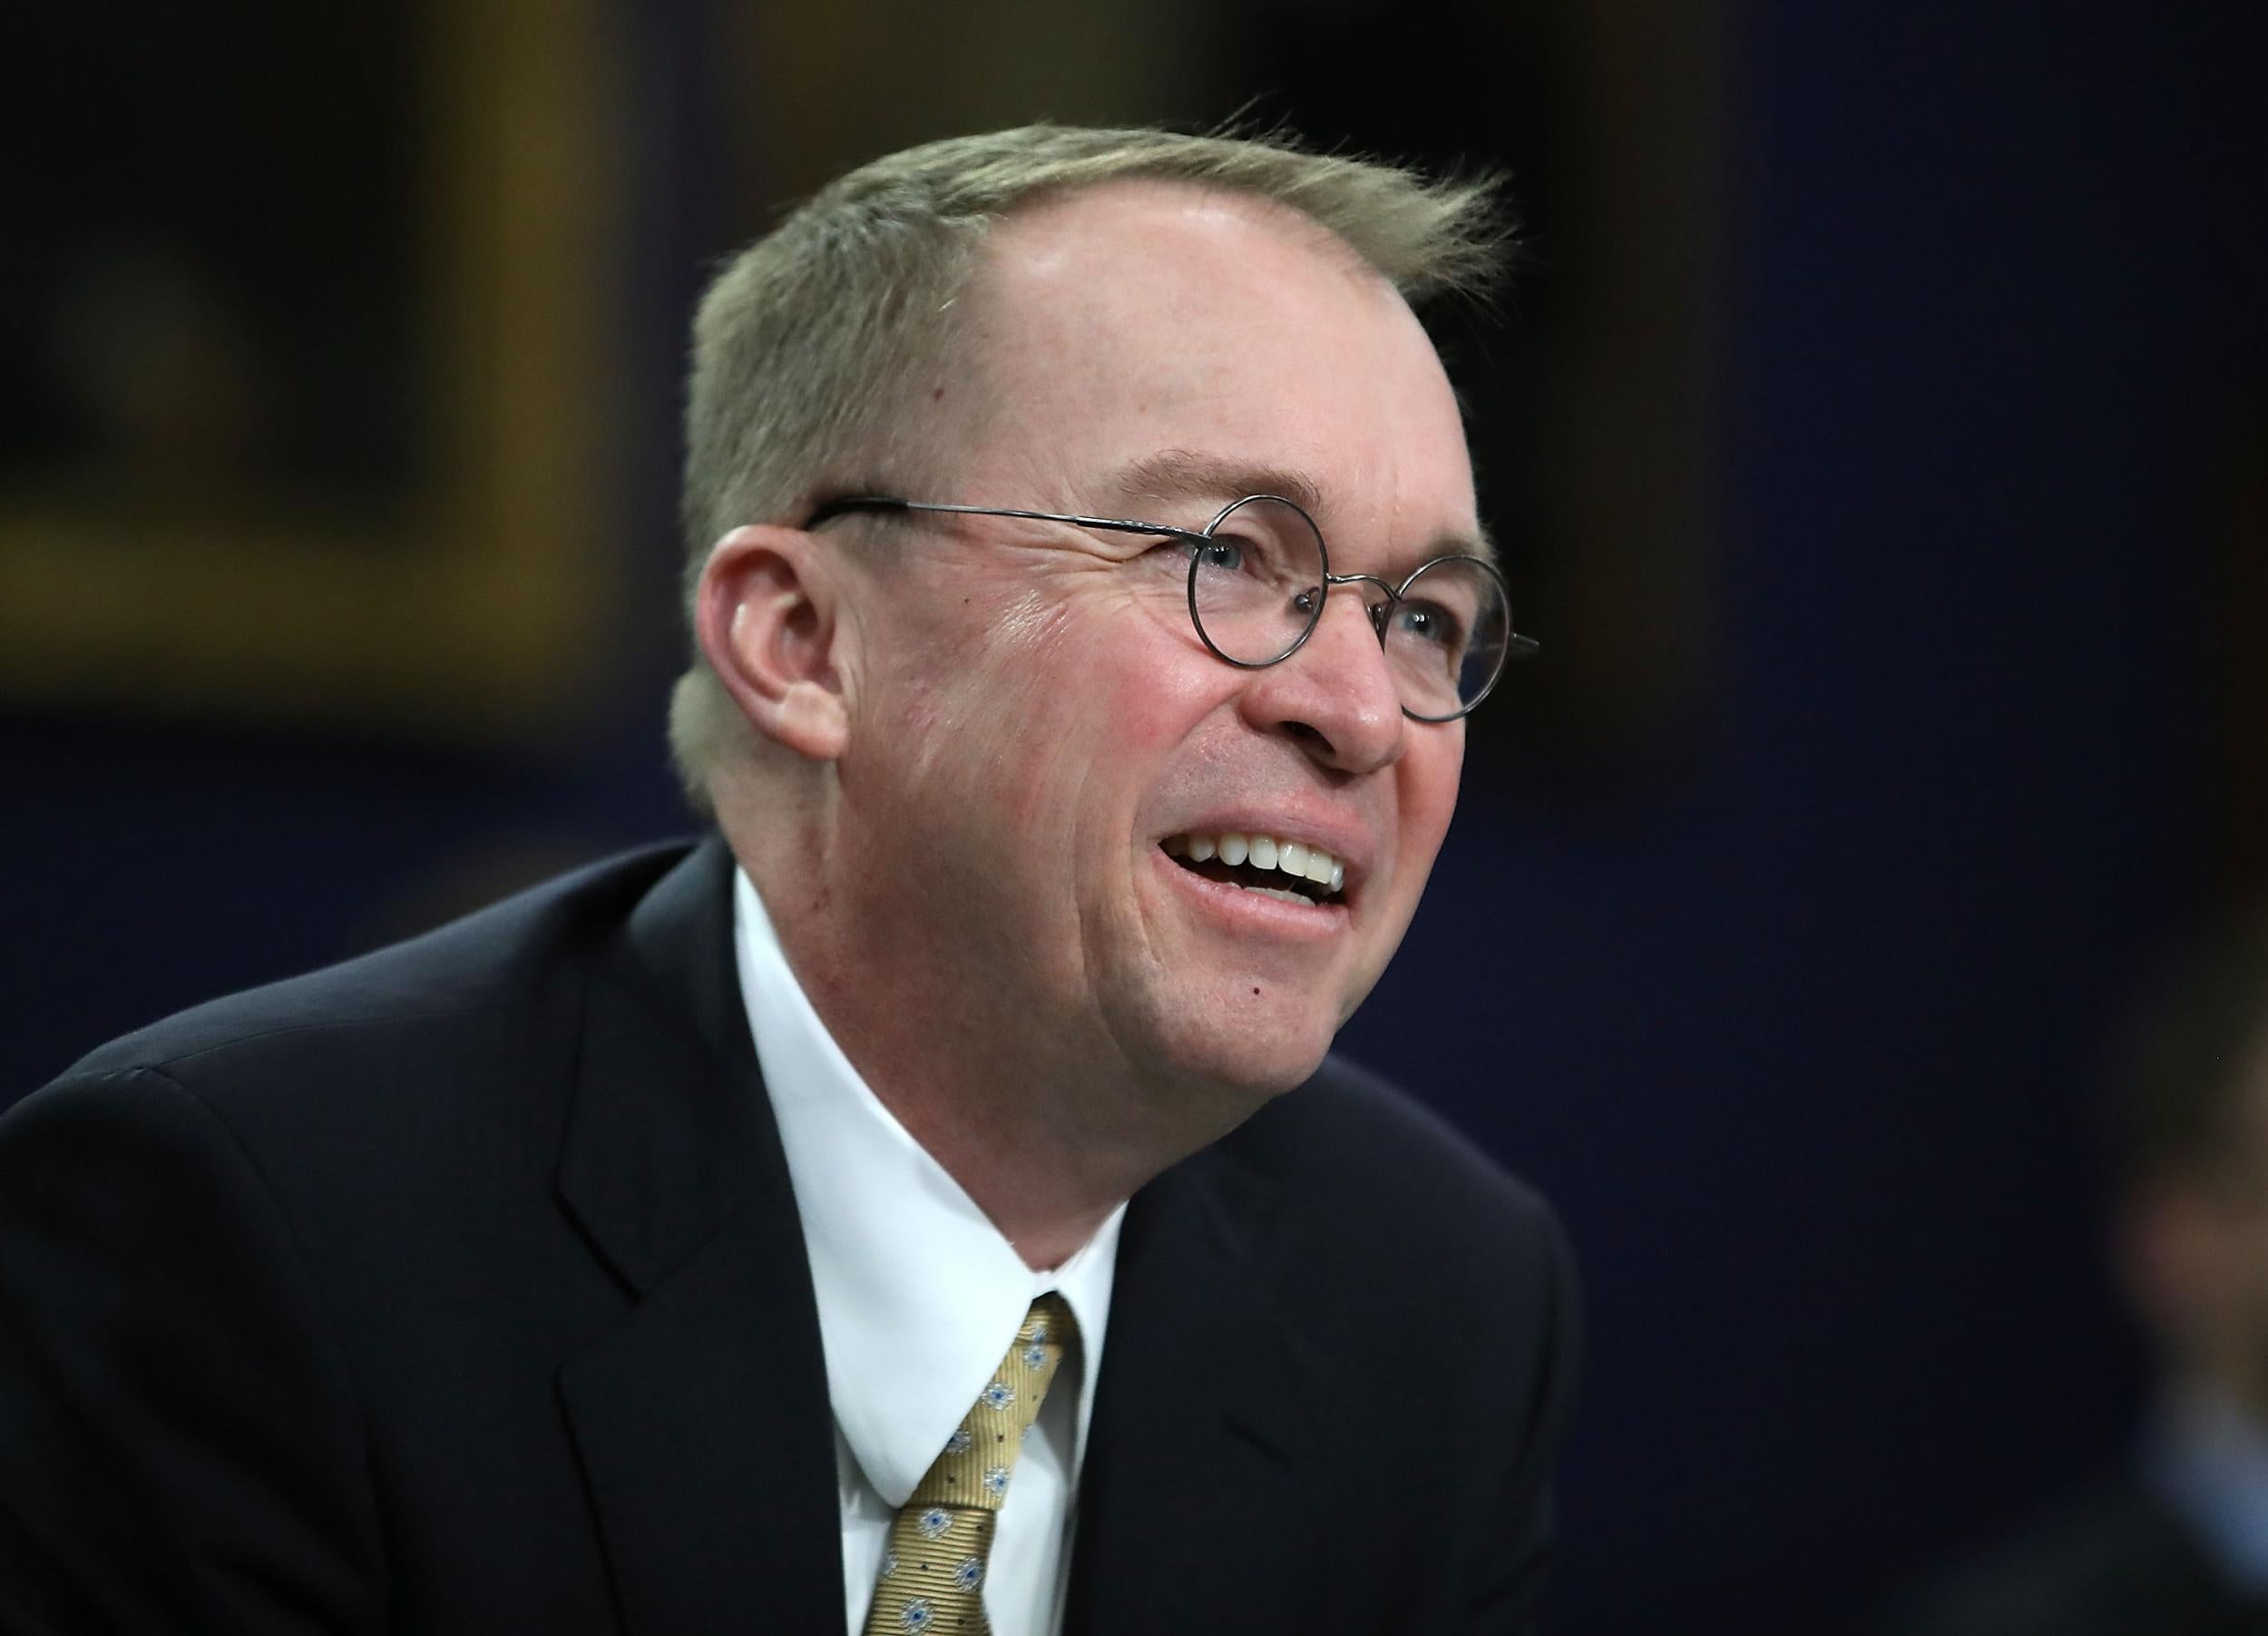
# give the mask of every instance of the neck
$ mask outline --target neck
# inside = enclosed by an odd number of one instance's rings
[[[1097,1071],[1109,1053],[1047,1051],[1044,1031],[986,1013],[983,985],[970,982],[970,965],[925,956],[888,933],[862,940],[854,929],[881,920],[856,912],[830,885],[822,848],[798,852],[783,844],[785,826],[767,826],[767,836],[742,835],[728,821],[727,837],[758,891],[791,970],[822,1024],[874,1094],[980,1208],[1030,1268],[1051,1269],[1078,1252],[1115,1209],[1154,1176],[1221,1132],[1189,1132],[1168,1114],[1195,1100],[1143,1083],[1128,1069]]]
[[[1099,1129],[1079,1115],[1094,1100],[1070,1067],[1003,1044],[1003,1034],[904,986],[866,981],[867,966],[816,957],[783,935],[783,947],[816,1012],[876,1098],[970,1196],[1028,1265],[1039,1270],[1058,1266],[1087,1242],[1113,1209],[1183,1153],[1125,1132]]]

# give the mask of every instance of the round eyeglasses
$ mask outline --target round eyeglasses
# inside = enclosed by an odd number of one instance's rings
[[[1494,687],[1510,657],[1535,654],[1540,643],[1513,631],[1507,582],[1493,563],[1471,554],[1444,554],[1422,563],[1397,585],[1374,574],[1332,574],[1322,532],[1304,508],[1281,495],[1254,495],[1232,502],[1199,531],[1140,521],[865,495],[837,499],[822,505],[805,526],[813,527],[842,513],[859,510],[1002,516],[1173,540],[1188,553],[1187,607],[1200,641],[1216,657],[1240,669],[1262,669],[1287,660],[1314,635],[1331,585],[1367,585],[1381,594],[1364,605],[1405,715],[1423,722],[1445,722],[1470,713]]]

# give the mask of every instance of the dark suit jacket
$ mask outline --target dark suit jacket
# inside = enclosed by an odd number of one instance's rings
[[[2268,1609],[2241,1601],[2183,1518],[2133,1479],[2122,1476],[2102,1484],[1998,1550],[1950,1573],[1895,1625],[1899,1636],[2268,1636]]]
[[[832,1425],[801,1229],[732,971],[726,850],[715,840],[614,859],[372,957],[193,1010],[103,1049],[0,1119],[0,1628],[44,1631],[788,1632],[840,1631],[843,1612]],[[1338,1064],[1140,1191],[1127,1214],[1079,1514],[1068,1629],[1083,1632],[1413,1631],[1524,1629],[1549,1536],[1545,1471],[1569,1386],[1573,1294],[1563,1243],[1545,1207],[1422,1111],[1353,1067]]]

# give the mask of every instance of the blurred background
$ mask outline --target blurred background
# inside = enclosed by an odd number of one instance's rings
[[[1416,931],[1345,1045],[1415,1088],[1558,1201],[1585,1267],[1591,1344],[1580,1424],[1566,1459],[1554,1628],[1582,1633],[1806,1632],[1866,1621],[1900,1592],[2119,1455],[2141,1400],[2142,1356],[2107,1282],[2084,1111],[2106,1023],[2171,936],[2268,885],[2268,10],[2249,0],[1103,0],[728,4],[723,0],[435,0],[425,6],[83,0],[12,21],[0,100],[0,1102],[35,1087],[103,1039],[203,997],[358,952],[586,857],[687,828],[660,732],[677,662],[676,412],[686,318],[709,267],[836,171],[918,139],[1028,121],[1287,123],[1318,144],[1509,171],[1528,223],[1526,271],[1496,316],[1434,315],[1470,403],[1485,505],[1544,655],[1475,720],[1464,805]]]

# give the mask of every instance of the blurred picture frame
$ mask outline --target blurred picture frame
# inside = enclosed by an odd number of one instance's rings
[[[602,610],[617,487],[610,412],[621,176],[601,0],[468,0],[409,7],[250,5],[224,23],[141,4],[130,28],[112,15],[49,14],[27,25],[8,89],[40,142],[21,181],[32,224],[0,318],[0,691],[24,706],[230,721],[348,723],[483,735],[562,719]]]

